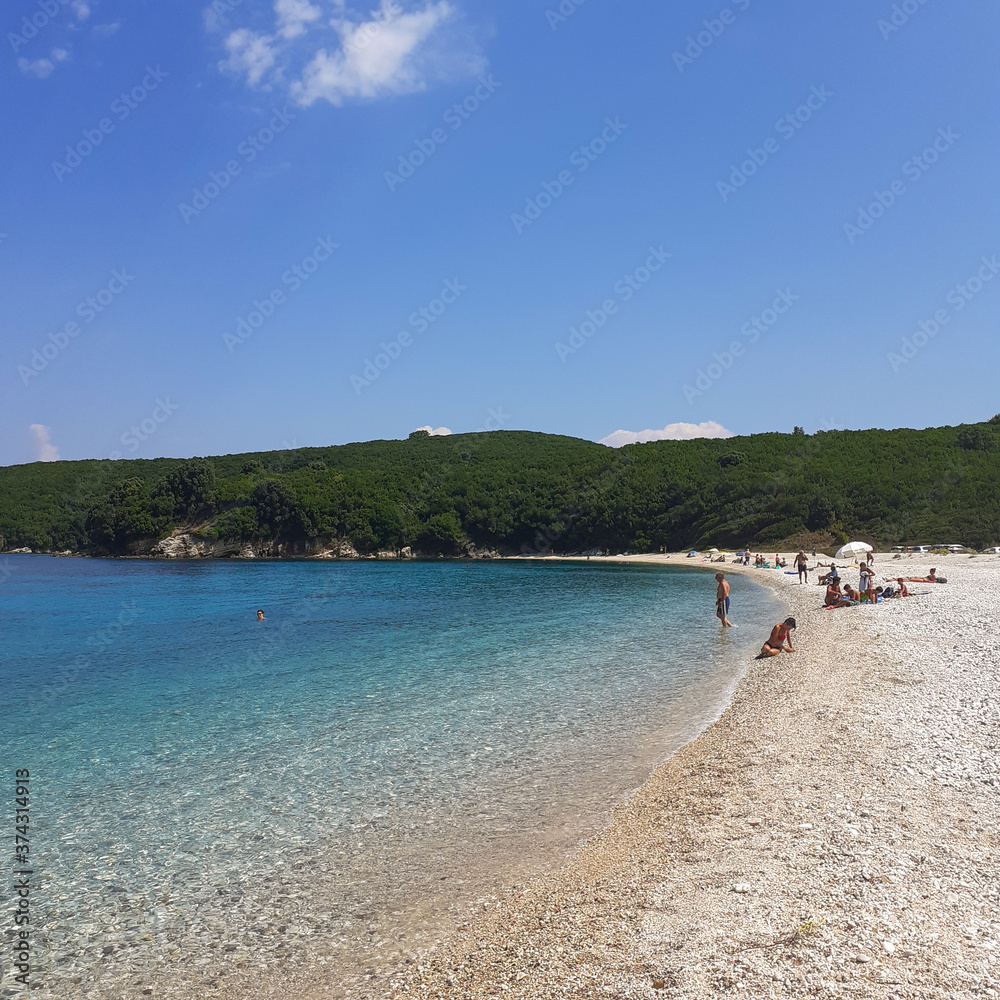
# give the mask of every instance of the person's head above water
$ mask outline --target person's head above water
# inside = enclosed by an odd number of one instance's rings
[[[724,579],[724,574],[720,571],[715,574],[715,578],[720,581]]]
[[[257,616],[258,620],[263,620],[264,618],[264,613],[263,609],[258,609],[257,612]]]

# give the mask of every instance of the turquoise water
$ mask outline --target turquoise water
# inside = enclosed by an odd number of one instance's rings
[[[220,979],[281,967],[324,968],[333,983],[369,969],[375,976],[401,954],[447,929],[476,898],[557,860],[600,824],[609,807],[715,715],[762,629],[749,627],[722,635],[714,616],[714,581],[706,573],[631,564],[530,562],[338,563],[163,562],[62,559],[8,556],[0,591],[3,630],[0,757],[5,775],[25,766],[32,774],[32,859],[42,873],[33,905],[47,926],[35,928],[34,997],[138,995],[151,982],[159,995],[209,994]],[[733,620],[768,625],[777,609],[767,593],[738,577],[733,580]]]

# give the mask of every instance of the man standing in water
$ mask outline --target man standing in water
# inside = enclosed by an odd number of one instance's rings
[[[725,580],[723,572],[716,573],[716,579],[718,583],[716,605],[716,615],[720,620],[723,627],[735,627],[728,619],[728,613],[730,602],[730,584]]]

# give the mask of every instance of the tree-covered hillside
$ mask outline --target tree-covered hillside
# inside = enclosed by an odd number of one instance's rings
[[[122,554],[147,552],[153,543],[182,528],[203,539],[269,543],[274,552],[312,551],[339,540],[364,553],[410,546],[415,552],[457,554],[470,544],[502,552],[587,550],[638,551],[713,545],[767,547],[810,531],[833,542],[848,536],[889,544],[956,542],[982,547],[1000,540],[1000,417],[987,423],[920,430],[879,430],[757,435],[721,440],[668,441],[611,449],[585,440],[528,432],[496,432],[387,441],[208,458],[37,463],[0,469],[0,534],[4,548]]]

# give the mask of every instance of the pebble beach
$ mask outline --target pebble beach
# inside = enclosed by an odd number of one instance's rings
[[[1000,997],[1000,852],[997,847],[1000,811],[1000,640],[993,620],[1000,595],[1000,559],[994,556],[877,557],[876,569],[882,575],[922,576],[934,564],[947,585],[912,584],[916,596],[879,605],[824,611],[821,588],[777,571],[719,565],[728,574],[744,573],[774,589],[798,623],[795,653],[748,663],[732,702],[717,722],[662,765],[563,868],[480,904],[459,936],[408,960],[374,996],[483,998],[785,996],[888,998]],[[771,623],[742,621],[735,601],[730,619],[766,639]],[[711,619],[715,587],[706,577],[706,615]],[[677,564],[677,555],[630,558]],[[842,578],[854,583],[857,571],[847,567]]]

